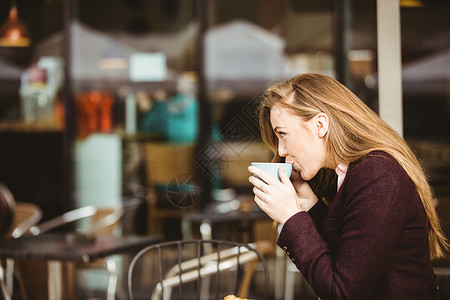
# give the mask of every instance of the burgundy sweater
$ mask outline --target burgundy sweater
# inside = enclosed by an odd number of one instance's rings
[[[361,160],[350,164],[345,178],[335,198],[328,208],[321,200],[307,212],[300,212],[294,215],[284,224],[277,243],[292,260],[319,297],[325,299],[437,299],[438,289],[433,271],[429,252],[426,214],[414,184],[398,162],[385,152],[374,151]]]

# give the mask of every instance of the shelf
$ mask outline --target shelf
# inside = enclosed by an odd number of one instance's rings
[[[115,91],[120,88],[126,87],[131,89],[148,91],[154,91],[160,89],[176,92],[177,88],[177,82],[175,79],[163,81],[137,82],[133,82],[128,80],[102,79],[104,80],[98,79],[83,80],[77,79],[73,81],[75,89],[79,91],[104,90]]]
[[[4,121],[0,123],[0,131],[5,132],[5,131],[20,132],[63,132],[64,128],[55,124],[51,124],[38,122],[32,122],[12,121]]]

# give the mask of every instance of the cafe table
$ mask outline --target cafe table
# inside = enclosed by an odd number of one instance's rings
[[[0,240],[0,258],[9,258],[22,261],[31,260],[40,260],[48,262],[48,294],[50,300],[58,300],[63,299],[64,294],[62,280],[62,263],[66,262],[81,263],[88,263],[97,259],[127,252],[136,251],[148,246],[162,241],[159,236],[121,236],[105,235],[87,236],[71,233],[53,233],[34,236],[30,235],[20,237],[15,239],[11,238]]]

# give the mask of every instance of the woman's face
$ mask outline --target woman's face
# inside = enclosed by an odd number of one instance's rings
[[[285,157],[287,163],[292,163],[294,169],[300,172],[301,177],[305,180],[309,180],[314,177],[319,170],[323,167],[335,167],[327,162],[327,158],[324,137],[328,129],[328,118],[326,114],[320,113],[308,121],[304,121],[299,116],[292,114],[289,110],[278,105],[274,105],[270,112],[270,121],[273,129],[278,139],[278,152],[281,157]]]

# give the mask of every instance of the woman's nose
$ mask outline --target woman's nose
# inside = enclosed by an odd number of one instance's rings
[[[279,156],[283,157],[287,157],[288,155],[286,148],[285,149],[284,145],[280,144],[278,146],[278,152]]]

